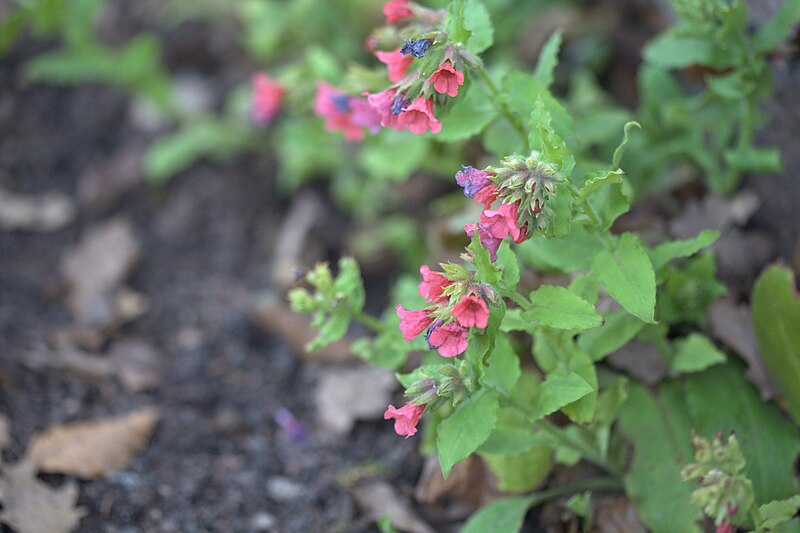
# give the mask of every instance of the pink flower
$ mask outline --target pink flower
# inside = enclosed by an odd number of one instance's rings
[[[438,93],[443,94],[453,97],[457,96],[458,92],[458,87],[464,83],[464,74],[455,68],[449,59],[442,63],[437,71],[432,74],[428,81],[429,83],[433,84],[434,88]]]
[[[512,204],[501,204],[497,210],[487,210],[482,213],[481,218],[481,224],[497,238],[502,239],[507,236],[511,235],[514,242],[519,243],[525,240],[527,233],[527,226],[520,228],[518,224],[518,211],[519,201]]]
[[[466,351],[468,344],[467,339],[469,331],[455,322],[451,322],[444,325],[434,328],[431,332],[428,339],[429,343],[432,347],[437,347],[440,355],[444,357],[454,357]]]
[[[472,239],[475,231],[478,231],[480,241],[483,247],[489,252],[491,261],[495,261],[497,258],[497,251],[502,241],[502,239],[496,237],[482,224],[468,224],[464,226],[465,231],[470,239]]]
[[[428,301],[437,303],[445,301],[447,298],[443,296],[444,288],[452,282],[439,272],[431,271],[427,265],[420,266],[420,274],[422,275],[423,281],[419,284],[418,289],[420,296]]]
[[[254,73],[251,79],[252,94],[251,99],[251,114],[253,121],[260,125],[267,126],[279,112],[285,94],[285,90],[283,86],[273,80],[263,72]]]
[[[408,0],[388,0],[383,8],[383,12],[386,17],[386,23],[387,25],[403,19],[413,17],[413,12],[409,8],[409,4]]]
[[[426,406],[426,404],[419,405],[407,404],[398,409],[390,404],[384,414],[384,420],[395,419],[394,428],[396,433],[401,436],[410,437],[417,433],[417,425]]]
[[[479,203],[481,203],[484,205],[484,209],[489,209],[494,202],[498,196],[498,192],[497,188],[492,185],[489,185],[479,190],[474,194],[473,199]]]
[[[395,309],[401,320],[399,326],[405,342],[410,342],[426,329],[434,320],[426,310],[406,310],[401,305],[397,305]]]
[[[368,104],[379,117],[381,126],[396,129],[404,129],[398,123],[398,116],[392,113],[392,105],[396,97],[394,88],[378,93],[363,93],[367,98]]]
[[[381,117],[369,104],[367,100],[353,97],[350,101],[351,117],[352,123],[358,126],[368,128],[374,134],[380,130],[381,122]]]
[[[413,133],[418,134],[423,134],[429,129],[434,134],[438,133],[442,127],[441,122],[436,119],[433,113],[433,100],[420,96],[398,116],[398,124],[406,128]]]
[[[460,325],[466,328],[474,326],[480,328],[485,328],[488,323],[489,308],[483,299],[477,296],[471,295],[464,295],[461,299],[453,308],[452,315],[457,320]]]
[[[463,187],[465,196],[472,198],[483,189],[492,184],[489,178],[490,174],[482,170],[476,169],[470,166],[462,166],[462,170],[457,172],[455,176],[456,181],[459,186]]]
[[[399,49],[390,52],[378,51],[374,53],[378,60],[387,65],[388,75],[391,82],[398,82],[402,80],[406,73],[406,72],[413,61],[413,57],[401,53]]]
[[[343,131],[348,141],[360,141],[364,135],[363,128],[367,127],[375,134],[379,129],[380,115],[374,111],[367,101],[348,95],[324,82],[319,82],[314,104],[314,112],[325,120],[324,128],[329,131]]]

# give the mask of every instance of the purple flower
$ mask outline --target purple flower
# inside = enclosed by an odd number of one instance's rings
[[[424,57],[426,52],[433,42],[433,39],[411,39],[406,41],[401,49],[401,53],[406,55],[410,54],[417,58],[421,58]]]
[[[456,173],[455,178],[458,185],[464,188],[464,193],[468,198],[473,198],[475,194],[487,186],[491,184],[488,173],[484,171],[476,169],[470,166],[462,166],[463,170]]]
[[[391,107],[391,111],[393,115],[400,115],[406,108],[410,104],[409,100],[405,99],[403,94],[398,94],[395,98],[393,102]]]

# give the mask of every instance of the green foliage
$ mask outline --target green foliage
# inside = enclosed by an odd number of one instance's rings
[[[705,336],[697,333],[693,333],[686,338],[677,342],[677,352],[671,362],[670,367],[671,371],[675,373],[688,373],[701,371],[716,364],[723,363],[727,360],[726,356],[714,345],[712,341]]]
[[[608,293],[624,307],[631,314],[648,323],[655,323],[654,316],[656,297],[656,289],[655,276],[651,262],[639,238],[632,233],[625,233],[619,239],[613,249],[602,251],[595,256],[593,262],[593,271]]]
[[[454,464],[463,460],[480,447],[486,441],[495,425],[497,419],[498,397],[489,391],[484,389],[471,395],[469,399],[459,405],[451,415],[441,423],[438,430],[437,445],[440,466],[444,477],[447,478]]]
[[[785,398],[789,412],[796,423],[800,424],[800,326],[800,301],[792,272],[787,268],[779,266],[772,266],[761,275],[754,286],[752,304],[754,328],[760,351],[770,378],[776,388]]]
[[[448,32],[456,42],[464,43],[469,51],[475,54],[479,54],[491,46],[494,40],[494,30],[489,12],[480,0],[456,0],[450,3],[449,12],[449,20],[447,26]]]
[[[535,501],[532,496],[524,497],[502,498],[482,508],[470,518],[460,533],[483,533],[489,531],[497,533],[518,533],[528,509]]]
[[[523,318],[528,320],[538,325],[559,329],[578,330],[591,329],[602,325],[602,318],[596,311],[593,305],[563,287],[545,285],[530,294],[530,306],[523,314]]]

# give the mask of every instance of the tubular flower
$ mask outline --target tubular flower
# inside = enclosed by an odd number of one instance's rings
[[[388,0],[385,5],[384,3],[383,12],[386,18],[386,24],[388,25],[400,20],[413,17],[414,15],[410,8],[410,3],[406,0]]]
[[[440,355],[448,358],[456,356],[466,351],[468,345],[467,338],[470,331],[455,322],[450,322],[434,328],[433,327],[428,338],[430,345],[437,348]]]
[[[370,107],[377,115],[381,126],[396,129],[403,129],[397,124],[398,117],[393,111],[393,104],[397,97],[393,88],[379,93],[362,93],[367,97],[367,101]]]
[[[466,328],[472,327],[485,328],[488,323],[489,310],[485,301],[480,297],[473,295],[464,295],[460,300],[453,308],[452,316],[457,319],[458,324]]]
[[[421,265],[420,270],[423,280],[418,286],[418,291],[421,297],[425,299],[429,302],[439,303],[448,300],[443,295],[444,288],[452,282],[442,274],[437,272],[431,271],[427,265]]]
[[[464,83],[464,74],[453,66],[452,62],[448,59],[441,64],[436,72],[434,72],[428,80],[433,86],[436,91],[441,94],[446,94],[451,97],[457,96],[458,92],[458,87]]]
[[[481,223],[491,232],[493,236],[499,239],[503,239],[510,235],[515,243],[521,243],[527,237],[526,228],[520,228],[518,224],[518,211],[519,201],[512,204],[501,204],[497,210],[485,210],[481,216]]]
[[[395,309],[401,320],[400,327],[405,342],[410,342],[432,324],[434,320],[426,310],[406,310],[401,305],[397,305]]]
[[[405,127],[414,134],[422,134],[429,130],[434,134],[438,133],[442,127],[442,123],[436,119],[433,113],[433,100],[420,96],[413,101],[398,117],[398,124]]]
[[[373,133],[377,132],[380,121],[380,117],[367,102],[344,93],[324,82],[319,82],[314,104],[314,112],[325,120],[324,126],[327,131],[342,131],[348,141],[359,141],[364,137],[363,127],[369,128]]]
[[[457,172],[455,176],[456,181],[459,186],[463,187],[465,196],[469,198],[474,198],[476,194],[488,186],[492,184],[488,173],[482,170],[476,169],[470,166],[462,166],[462,170]]]
[[[410,437],[417,433],[417,425],[426,406],[426,404],[419,405],[407,404],[398,409],[390,404],[384,414],[384,420],[395,419],[394,428],[396,433],[401,436]]]
[[[387,66],[389,80],[394,83],[401,81],[404,77],[409,67],[413,61],[413,58],[403,54],[400,50],[389,51],[391,52],[379,51],[375,52],[376,58]]]
[[[497,251],[503,239],[495,237],[489,229],[485,225],[478,223],[480,224],[468,224],[464,226],[465,231],[468,237],[472,239],[474,235],[475,231],[477,231],[482,245],[490,254],[490,259],[494,262],[497,258]]]
[[[254,73],[251,79],[252,94],[251,99],[251,116],[253,121],[258,124],[264,126],[269,125],[280,110],[283,99],[285,95],[285,90],[283,86],[270,78],[268,75],[262,72]]]

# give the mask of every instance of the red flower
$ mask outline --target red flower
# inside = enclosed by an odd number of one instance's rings
[[[386,23],[387,25],[403,19],[413,17],[413,12],[409,8],[409,4],[408,0],[388,0],[383,8],[383,12],[386,17]]]
[[[348,95],[324,82],[319,82],[314,104],[314,112],[325,120],[324,128],[329,131],[343,131],[348,141],[360,141],[364,135],[363,128],[367,126],[374,134],[379,130],[378,125],[380,121],[380,115],[374,111],[367,101]]]
[[[497,210],[487,210],[482,213],[481,218],[481,224],[497,238],[502,239],[510,235],[516,244],[524,241],[527,235],[526,226],[520,228],[518,224],[518,211],[519,201],[512,204],[501,204]]]
[[[432,74],[428,81],[438,93],[443,94],[453,97],[457,96],[458,92],[458,87],[464,83],[464,74],[455,68],[449,59],[442,63],[437,71]]]
[[[423,310],[406,310],[400,305],[396,305],[396,311],[401,320],[399,326],[404,338],[405,342],[410,342],[431,325],[434,319],[430,317],[427,311]]]
[[[388,75],[391,82],[398,82],[403,79],[409,67],[413,61],[413,57],[401,53],[399,49],[390,52],[378,51],[374,53],[378,60],[387,65]]]
[[[406,128],[413,133],[418,134],[422,134],[429,130],[434,134],[438,133],[442,127],[441,122],[436,119],[433,113],[433,100],[420,96],[398,116],[398,124]]]
[[[444,357],[454,357],[466,351],[468,344],[467,339],[469,331],[455,322],[451,322],[444,325],[434,328],[431,332],[428,338],[429,344],[433,347],[437,347],[440,355]]]
[[[488,323],[489,308],[483,299],[477,296],[471,295],[464,295],[461,299],[453,308],[452,315],[457,320],[460,325],[466,328],[474,326],[480,328],[485,328]]]
[[[390,404],[384,414],[384,420],[395,419],[394,428],[396,433],[407,438],[417,433],[417,425],[426,406],[426,404],[419,405],[407,404],[398,409]]]
[[[419,284],[418,289],[420,296],[430,302],[434,302],[438,303],[447,300],[443,295],[444,288],[452,282],[439,272],[431,271],[427,265],[420,266],[420,274],[422,275],[423,281]]]
[[[285,94],[285,90],[283,86],[273,80],[263,72],[254,73],[251,79],[252,94],[251,99],[251,114],[253,121],[260,125],[268,125],[279,112]]]
[[[473,199],[479,203],[481,203],[484,205],[484,209],[489,209],[498,196],[498,191],[496,187],[492,185],[488,185],[475,192]]]
[[[398,123],[398,116],[392,113],[392,105],[396,96],[394,88],[382,92],[373,94],[367,93],[362,94],[367,97],[368,104],[379,117],[381,126],[396,129],[404,129]]]

